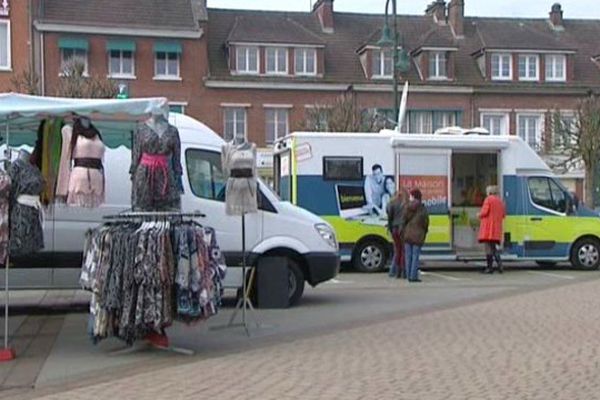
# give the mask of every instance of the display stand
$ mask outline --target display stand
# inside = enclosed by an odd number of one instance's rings
[[[4,287],[5,295],[4,318],[4,340],[3,347],[0,351],[0,362],[15,360],[16,356],[14,349],[9,346],[9,304],[10,300],[9,287],[9,270],[10,256],[8,252],[4,267],[5,273],[5,283]],[[5,162],[9,163],[11,159],[11,151],[9,146],[10,128],[9,120],[7,117],[6,124],[6,139]],[[9,230],[9,242],[10,240],[10,228]],[[9,249],[8,243],[6,248]]]
[[[145,211],[132,211],[111,215],[107,215],[102,218],[109,220],[117,220],[124,221],[141,220],[145,221],[152,220],[177,220],[182,221],[186,218],[204,218],[206,215],[200,212],[183,213],[179,212]],[[157,349],[185,355],[195,355],[194,351],[190,349],[173,346],[169,342],[168,337],[160,335],[147,337],[142,348],[134,346],[130,346],[110,352],[110,355],[122,355],[137,351],[149,346]]]
[[[263,326],[259,323],[258,323],[254,315],[254,308],[250,299],[250,290],[254,279],[255,269],[254,267],[250,267],[250,276],[247,280],[247,273],[248,269],[246,256],[245,213],[241,214],[242,233],[242,295],[238,300],[234,311],[229,320],[228,325],[213,327],[210,329],[215,330],[239,327],[243,327],[247,335],[250,336],[250,331],[248,325],[248,316],[250,315],[257,329]],[[238,323],[234,323],[240,310],[241,310],[242,320]]]

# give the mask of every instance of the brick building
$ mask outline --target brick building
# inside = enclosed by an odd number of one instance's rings
[[[31,23],[30,19],[29,6],[27,1],[13,0],[0,0],[0,91],[5,92],[14,90],[12,81],[15,76],[29,69],[32,58],[31,35]]]
[[[305,125],[308,110],[318,105],[326,105],[343,93],[350,93],[361,110],[387,117],[392,116],[392,50],[378,47],[384,24],[384,15],[334,12],[334,0],[317,0],[309,12],[285,12],[207,9],[205,0],[171,0],[164,2],[145,0],[33,0],[35,62],[42,79],[43,94],[54,95],[63,61],[79,56],[86,63],[89,74],[106,75],[125,85],[131,97],[167,95],[176,111],[182,111],[204,122],[227,138],[244,137],[266,148],[273,140]],[[410,69],[398,78],[401,85],[408,79],[411,85],[405,131],[433,133],[437,129],[449,125],[484,126],[494,134],[518,134],[541,152],[551,152],[554,139],[550,127],[550,115],[558,109],[566,120],[572,120],[579,98],[600,87],[600,25],[598,21],[564,19],[562,9],[558,3],[549,8],[549,15],[534,19],[465,17],[463,0],[434,0],[422,15],[399,16],[397,22],[403,48],[410,54]],[[574,190],[582,194],[582,173],[572,171],[564,180]]]
[[[74,0],[45,0],[37,2],[34,26],[38,43],[36,56],[42,83],[42,94],[55,95],[63,64],[73,58],[79,58],[85,65],[85,73],[91,75],[106,76],[117,81],[130,97],[165,96],[169,99],[174,110],[186,112],[199,118],[202,114],[200,100],[203,78],[207,74],[205,29],[206,21],[206,9],[204,0],[169,0],[167,7],[165,2],[130,0],[79,1]]]

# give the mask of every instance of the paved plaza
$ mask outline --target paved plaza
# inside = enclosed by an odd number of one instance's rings
[[[600,349],[600,281],[593,272],[565,271],[509,271],[503,276],[482,276],[474,272],[450,273],[433,272],[425,276],[422,286],[387,279],[384,275],[342,274],[337,281],[319,290],[347,302],[344,293],[362,297],[366,307],[375,307],[363,297],[370,292],[391,292],[390,298],[383,296],[386,303],[427,296],[435,298],[437,291],[444,301],[431,303],[428,308],[380,305],[384,312],[357,310],[361,317],[333,323],[312,324],[312,329],[303,330],[298,326],[287,335],[258,335],[248,340],[251,345],[217,353],[199,353],[193,357],[176,356],[147,351],[145,365],[137,364],[126,371],[118,365],[59,384],[40,385],[35,391],[6,390],[3,394],[12,399],[185,399],[204,398],[227,399],[585,399],[599,398]],[[445,288],[468,292],[484,286],[504,288],[473,297],[446,299]],[[319,297],[318,288],[308,294],[307,303],[296,310],[282,311],[308,319],[299,309],[312,309],[311,297]],[[263,319],[270,314],[260,312]],[[360,307],[360,301],[352,305]]]

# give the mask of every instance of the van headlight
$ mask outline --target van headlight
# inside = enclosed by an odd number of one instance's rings
[[[315,228],[322,238],[332,247],[336,249],[338,249],[338,245],[334,231],[326,224],[320,223],[315,225]]]

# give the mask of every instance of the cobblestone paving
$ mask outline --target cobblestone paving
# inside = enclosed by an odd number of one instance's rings
[[[399,319],[241,353],[194,362],[43,397],[48,400],[91,399],[324,399],[478,399],[600,399],[600,281],[583,283]]]

